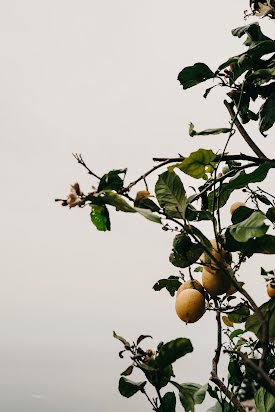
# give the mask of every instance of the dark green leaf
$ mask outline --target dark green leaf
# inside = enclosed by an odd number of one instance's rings
[[[137,345],[139,345],[139,343],[143,340],[147,338],[151,338],[152,340],[152,336],[150,335],[140,335],[137,340]]]
[[[203,267],[201,266],[197,267],[195,270],[194,268],[194,272],[202,272],[203,271]]]
[[[196,85],[208,79],[216,77],[215,76],[215,75],[206,64],[202,63],[197,63],[192,66],[185,67],[179,74],[178,77],[179,82],[180,82],[183,87],[183,89],[187,89]]]
[[[179,398],[181,403],[184,408],[185,412],[194,412],[194,400],[192,396],[187,390],[183,388],[184,387],[176,382],[172,381],[171,382],[179,391]]]
[[[266,215],[266,216],[270,221],[274,223],[275,221],[275,207],[272,207],[268,209]]]
[[[275,92],[273,92],[266,100],[264,104],[261,107],[259,113],[260,118],[259,125],[260,132],[263,134],[266,131],[272,127],[275,121]]]
[[[163,368],[159,368],[159,367],[156,362],[155,359],[151,358],[145,363],[140,365],[140,367],[143,371],[144,372],[146,377],[151,384],[159,389],[166,386],[170,381],[171,377],[174,376],[172,365],[168,364],[169,365]]]
[[[206,393],[208,389],[208,384],[206,384],[203,386],[199,384],[193,383],[184,383],[180,386],[185,390],[192,396],[194,404],[200,404],[204,401]]]
[[[164,368],[169,365],[176,361],[178,359],[193,351],[193,348],[191,343],[189,339],[183,338],[178,338],[167,343],[162,346],[158,354],[155,359],[156,363],[159,368]]]
[[[140,208],[148,209],[155,212],[158,212],[160,208],[150,199],[148,198],[142,198],[137,201],[134,202],[134,206]]]
[[[241,329],[237,329],[233,331],[229,336],[229,337],[231,340],[236,337],[239,336],[239,335],[244,333],[245,331]]]
[[[125,339],[122,337],[118,335],[117,335],[115,331],[113,331],[113,337],[117,339],[123,343],[125,346],[126,344],[129,345],[129,342]]]
[[[106,231],[106,230],[110,231],[110,221],[109,214],[108,210],[106,206],[96,205],[91,205],[91,211],[90,215],[92,223],[94,224],[99,231]]]
[[[237,224],[245,220],[249,217],[251,216],[254,211],[253,209],[243,206],[241,206],[237,208],[232,215],[232,222],[233,224]]]
[[[156,184],[155,189],[156,196],[160,206],[164,208],[165,212],[168,216],[179,215],[180,218],[184,218],[185,214],[186,204],[186,197],[184,188],[182,183],[178,175],[174,172],[166,171],[160,175]]]
[[[216,198],[220,195],[220,201],[219,208],[223,207],[226,203],[229,197],[234,190],[241,189],[248,185],[250,183],[254,183],[263,181],[266,177],[271,167],[272,169],[272,163],[266,162],[257,167],[253,172],[247,174],[243,171],[232,178],[229,182],[222,185],[221,191],[219,194],[219,190],[216,190]],[[211,192],[208,197],[208,203],[209,203],[208,207],[211,212],[213,208],[214,194],[215,193]],[[217,209],[217,202],[214,208]]]
[[[132,372],[134,368],[133,364],[132,366],[131,364],[127,369],[120,374],[122,376],[129,376]]]
[[[215,391],[208,383],[208,389],[207,389],[210,396],[215,399],[219,399],[216,388]]]
[[[188,205],[187,209],[186,210],[186,219],[189,221],[196,221],[209,220],[213,220],[213,217],[211,213],[205,210],[196,210],[192,205]]]
[[[196,262],[203,252],[203,249],[199,244],[191,243],[191,246],[183,252],[179,253],[175,250],[172,251],[169,258],[170,261],[174,266],[183,268],[187,267]]]
[[[182,284],[178,279],[171,276],[167,279],[160,279],[153,287],[153,288],[155,291],[159,291],[163,289],[164,288],[169,292],[172,297],[173,295],[174,297],[175,293],[181,285]]]
[[[218,86],[219,85],[215,85],[211,87],[206,89],[203,95],[204,98],[207,98],[212,89]]]
[[[192,243],[192,242],[189,236],[185,234],[181,233],[176,235],[173,241],[173,249],[180,254],[183,253],[191,247]]]
[[[228,318],[231,322],[236,323],[243,323],[249,316],[250,312],[249,307],[245,304],[241,304],[239,308],[228,314]]]
[[[265,195],[262,195],[256,194],[257,199],[266,205],[272,205],[272,204],[269,200]]]
[[[237,242],[230,233],[228,228],[225,233],[225,246],[226,250],[228,250],[232,252],[237,251],[241,251],[245,255],[249,257],[253,255],[254,253],[275,254],[275,237],[271,235],[265,235],[259,238],[253,239],[249,239],[248,242],[243,243],[241,242]]]
[[[184,161],[176,166],[185,173],[193,177],[198,179],[203,177],[206,172],[213,172],[214,160],[216,158],[216,154],[212,150],[200,149],[196,151],[191,153],[188,157],[183,160]]]
[[[158,407],[158,412],[175,412],[176,402],[176,397],[174,392],[167,392],[162,398],[162,405],[159,409]]]
[[[235,29],[232,30],[232,35],[235,36],[239,37],[239,38],[246,34],[247,36],[246,41],[245,39],[244,45],[248,46],[250,48],[254,46],[258,43],[267,40],[271,40],[271,39],[263,34],[258,23],[256,22],[245,26],[239,27]]]
[[[194,124],[192,123],[190,123],[189,128],[189,135],[192,137],[198,135],[215,135],[223,133],[230,133],[232,129],[228,128],[223,128],[207,129],[200,132],[196,132],[194,129]]]
[[[102,191],[103,190],[116,190],[116,191],[122,188],[123,186],[123,181],[119,175],[121,174],[125,174],[127,170],[128,169],[122,169],[118,170],[113,170],[108,173],[103,175],[103,176],[100,180],[98,188],[98,192]]]
[[[146,384],[146,381],[140,382],[134,382],[126,378],[122,377],[121,377],[119,381],[119,391],[121,395],[127,398],[129,398],[139,391],[143,391],[144,388]]]
[[[268,69],[260,69],[255,71],[247,77],[247,81],[250,82],[261,84],[266,82],[266,80],[274,79],[275,77],[275,68],[272,68]]]
[[[271,393],[267,392],[265,388],[261,387],[257,392],[255,396],[255,403],[257,408],[257,412],[275,412],[275,398]]]
[[[266,216],[262,212],[256,211],[251,214],[252,215],[245,220],[230,227],[229,231],[233,238],[239,242],[247,242],[250,238],[261,237],[266,234],[269,227],[263,222],[266,220]]]
[[[232,385],[236,385],[236,386],[240,385],[243,380],[243,375],[241,371],[239,363],[237,359],[232,357],[229,362],[228,368],[229,376],[229,383]]]
[[[261,305],[259,309],[260,309],[265,319],[268,321],[269,325],[269,340],[274,342],[275,338],[275,296],[268,301],[262,305]],[[261,341],[262,337],[262,326],[256,314],[252,314],[247,320],[245,326],[246,330],[252,331]]]

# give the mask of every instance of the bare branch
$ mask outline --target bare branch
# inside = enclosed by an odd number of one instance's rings
[[[100,180],[100,177],[98,176],[88,168],[86,164],[83,159],[81,154],[76,154],[78,153],[74,154],[73,153],[73,157],[77,160],[77,162],[80,164],[89,172],[87,173],[95,177]]]

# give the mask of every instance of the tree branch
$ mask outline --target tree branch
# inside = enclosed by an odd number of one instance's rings
[[[237,351],[226,350],[223,352],[228,353],[232,353],[236,354],[242,358],[244,362],[257,372],[260,379],[261,384],[271,393],[275,396],[275,383],[268,375],[263,369],[250,359],[243,353],[242,352],[237,350]]]
[[[254,142],[248,134],[238,119],[234,111],[233,106],[233,105],[225,100],[224,99],[224,104],[226,107],[230,115],[232,120],[234,120],[234,124],[235,124],[238,130],[246,142],[254,152],[259,158],[265,158],[266,160],[266,157],[262,151],[260,149]]]
[[[241,153],[238,155],[223,155],[225,156],[219,155],[218,154],[214,160],[214,162],[216,162],[220,160],[225,161],[230,161],[234,160],[241,161],[251,161],[256,163],[261,164],[267,161],[275,163],[275,159],[264,158],[260,158],[252,156],[246,155]],[[158,162],[162,162],[168,160],[172,163],[175,162],[179,162],[183,161],[187,157],[179,156],[181,157],[167,158],[160,158],[156,157],[151,160]]]

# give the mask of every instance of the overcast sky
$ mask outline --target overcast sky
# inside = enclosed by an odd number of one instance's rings
[[[141,333],[153,334],[155,340],[144,343],[144,348],[154,348],[158,342],[182,336],[192,339],[195,351],[176,364],[175,371],[179,382],[207,383],[215,341],[215,324],[213,314],[208,313],[196,324],[186,326],[176,317],[173,300],[164,292],[154,292],[151,287],[159,279],[179,272],[168,261],[172,239],[159,225],[146,221],[142,217],[112,212],[112,232],[98,233],[89,220],[89,208],[68,210],[53,202],[55,198],[67,196],[71,184],[79,180],[85,192],[97,181],[88,176],[72,157],[73,152],[81,153],[91,169],[100,175],[111,169],[129,167],[128,182],[152,167],[152,156],[172,156],[189,153],[199,147],[222,149],[225,137],[190,138],[187,131],[190,120],[199,129],[228,126],[228,116],[222,104],[218,103],[224,96],[216,89],[206,101],[202,97],[205,85],[184,92],[177,81],[177,74],[184,67],[200,61],[207,63],[213,70],[229,57],[242,51],[241,41],[231,36],[230,29],[244,25],[243,12],[248,6],[247,0],[229,2],[213,0],[209,1],[119,0],[114,1],[74,0],[2,0],[0,18],[0,85],[1,89],[0,114],[2,195],[1,232],[2,268],[0,326],[0,411],[9,412],[90,412],[151,410],[141,393],[128,400],[119,395],[117,388],[120,373],[130,362],[118,358],[120,343],[112,338],[113,330],[129,339],[134,339]],[[270,269],[274,263],[274,257],[252,257],[241,272],[249,290],[255,293],[258,304],[266,300],[264,281],[259,278],[259,264]],[[248,127],[263,151],[274,154],[274,141],[262,137],[253,125]],[[252,152],[235,134],[230,145],[230,153]],[[272,22],[264,21],[265,34],[272,35]],[[209,400],[196,411],[204,411],[214,403]],[[156,176],[148,181],[153,185]]]

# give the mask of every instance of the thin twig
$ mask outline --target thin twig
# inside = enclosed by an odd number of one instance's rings
[[[145,395],[147,399],[150,403],[153,408],[154,411],[157,411],[157,408],[156,407],[149,397],[144,388],[143,388],[141,392],[145,394],[143,395]]]
[[[95,177],[100,180],[100,177],[98,176],[88,168],[82,157],[82,155],[80,154],[75,153],[74,155],[73,153],[73,157],[77,160],[77,162],[80,164],[89,172],[87,173]]]
[[[238,130],[246,142],[254,152],[259,158],[265,158],[266,160],[266,156],[254,142],[248,134],[236,116],[235,111],[234,113],[233,105],[225,100],[224,99],[224,104],[226,107],[230,115],[232,120],[234,119],[234,122]]]

